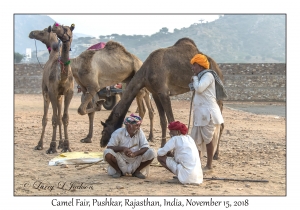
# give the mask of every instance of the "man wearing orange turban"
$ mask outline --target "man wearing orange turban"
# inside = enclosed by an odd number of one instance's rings
[[[201,184],[203,181],[203,176],[200,159],[199,157],[197,148],[193,139],[188,135],[187,136],[188,129],[182,122],[177,121],[175,122],[171,122],[168,126],[170,133],[171,138],[163,147],[158,150],[157,155],[157,159],[163,167],[164,167],[177,176],[178,180],[183,184]],[[168,156],[168,153],[173,151],[173,157]]]
[[[194,91],[193,104],[193,118],[194,120],[191,135],[195,142],[199,152],[199,156],[205,152],[207,152],[207,161],[206,165],[203,169],[203,174],[212,170],[212,162],[213,156],[217,148],[219,137],[220,126],[224,121],[219,107],[217,103],[217,99],[221,99],[227,96],[222,82],[218,76],[215,71],[209,69],[209,63],[208,59],[205,55],[201,54],[196,54],[191,60],[192,68],[194,75],[192,78],[192,83],[188,86]]]

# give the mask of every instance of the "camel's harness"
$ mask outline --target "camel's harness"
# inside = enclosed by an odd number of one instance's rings
[[[71,61],[69,59],[67,62],[63,63],[60,59],[60,52],[59,50],[58,63],[60,63],[60,65],[58,65],[60,70],[64,73],[66,73],[64,69],[64,65],[65,66],[69,65]],[[43,68],[39,61],[37,54],[37,50],[36,39],[34,39],[35,41],[36,53],[36,57],[41,68],[43,69]],[[71,38],[66,32],[65,28],[63,28],[65,32],[66,33],[63,33],[67,35],[69,39],[65,41],[62,41],[63,43],[70,41],[70,37]],[[60,48],[60,44],[61,40],[58,37],[58,45]],[[51,50],[51,47],[46,46],[48,47],[47,48],[50,54]],[[71,47],[70,50],[71,52]],[[50,34],[49,35],[50,37]]]

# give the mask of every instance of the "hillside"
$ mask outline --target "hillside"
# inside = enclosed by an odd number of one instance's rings
[[[87,45],[91,45],[101,41],[105,42],[112,40],[119,42],[130,52],[134,54],[144,61],[150,53],[157,49],[173,45],[177,40],[184,37],[188,37],[194,40],[200,51],[213,57],[218,63],[284,63],[286,55],[286,15],[225,15],[212,22],[194,23],[189,27],[180,29],[176,29],[171,33],[168,28],[164,27],[158,32],[150,36],[138,35],[129,36],[116,34],[106,35],[99,35],[97,39],[90,37],[86,37],[76,38],[76,32],[73,40],[71,57],[76,57],[84,50],[88,48]],[[55,22],[50,17],[43,15],[25,15],[21,17],[15,16],[15,51],[25,53],[25,48],[30,47],[35,50],[34,41],[29,39],[28,35],[31,30],[41,29],[53,24]],[[37,42],[37,50],[45,50],[44,46]],[[37,59],[32,59],[33,62]]]
[[[18,14],[14,16],[14,46],[15,52],[22,53],[20,54],[25,54],[26,50],[26,48],[31,48],[33,52],[36,48],[38,51],[42,51],[46,50],[46,46],[39,41],[36,41],[36,42],[28,37],[30,32],[34,30],[41,30],[48,27],[49,26],[54,24],[55,20],[54,20],[46,15],[39,15],[35,14],[31,15],[23,14],[24,15]],[[80,34],[74,33],[74,39],[78,38],[82,36],[86,36],[84,34]]]

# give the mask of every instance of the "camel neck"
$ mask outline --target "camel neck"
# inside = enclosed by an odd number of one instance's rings
[[[112,111],[109,117],[106,122],[109,124],[114,124],[116,129],[117,128],[121,128],[123,121],[132,102],[140,90],[144,87],[145,87],[145,82],[144,78],[145,78],[139,70],[132,79],[127,86],[125,90],[122,94],[122,98]]]
[[[63,43],[61,53],[61,60],[64,64],[65,63],[69,61],[69,54],[70,44],[68,41],[67,43]]]

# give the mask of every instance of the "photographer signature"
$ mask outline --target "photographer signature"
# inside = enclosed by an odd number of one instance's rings
[[[23,187],[27,188],[31,187],[35,189],[42,190],[47,190],[51,192],[52,190],[57,189],[65,190],[69,191],[80,190],[93,190],[93,186],[82,182],[63,182],[61,181],[56,184],[53,185],[53,184],[46,183],[42,181],[36,181],[32,183],[28,182],[27,182],[23,184]]]

